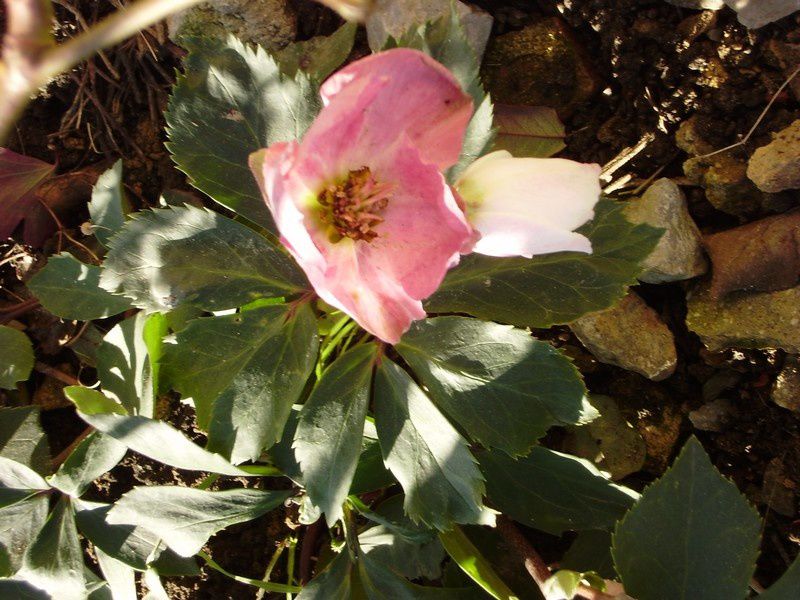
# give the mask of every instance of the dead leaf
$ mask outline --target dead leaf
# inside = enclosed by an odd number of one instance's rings
[[[771,217],[705,237],[704,243],[712,263],[711,295],[716,300],[731,292],[739,290],[764,291],[775,291],[794,287],[800,278],[800,209],[789,213]]]
[[[564,148],[565,129],[553,108],[538,106],[531,106],[500,104],[495,104],[495,125],[498,130],[495,143],[495,150],[506,150],[516,157],[531,157],[546,158],[552,156]]]

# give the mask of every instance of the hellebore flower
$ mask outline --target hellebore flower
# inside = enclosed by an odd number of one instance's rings
[[[506,151],[495,151],[478,159],[465,170],[455,184],[469,222],[481,236],[473,247],[474,252],[497,257],[521,256],[529,258],[535,255],[561,251],[592,252],[591,244],[587,237],[572,231],[593,218],[593,210],[601,191],[599,181],[600,166],[593,164],[584,164],[559,158],[514,158]]]
[[[599,167],[560,159],[514,158],[505,151],[493,152],[469,165],[451,190],[441,172],[458,161],[466,127],[472,115],[472,102],[446,68],[423,53],[409,49],[394,49],[356,61],[331,76],[320,89],[324,107],[301,141],[277,143],[250,156],[250,164],[285,245],[303,269],[320,298],[351,316],[365,329],[387,343],[396,343],[414,320],[426,317],[421,301],[437,290],[448,270],[457,264],[461,255],[473,251],[493,256],[525,256],[567,250],[591,252],[590,240],[572,231],[590,219],[599,196]]]
[[[395,49],[356,61],[330,77],[321,88],[323,108],[301,142],[278,143],[251,156],[251,167],[260,184],[282,240],[307,275],[319,297],[353,317],[362,327],[386,342],[396,343],[414,320],[425,317],[421,301],[437,289],[448,269],[458,263],[461,251],[468,249],[474,234],[441,172],[457,161],[473,104],[447,69],[423,53],[408,49]]]

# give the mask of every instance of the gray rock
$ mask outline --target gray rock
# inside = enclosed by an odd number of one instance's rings
[[[366,22],[366,27],[369,46],[374,51],[381,50],[389,36],[397,38],[403,35],[411,28],[450,14],[451,0],[377,0]],[[483,56],[492,27],[493,17],[479,8],[469,6],[458,0],[456,6],[470,44],[479,59]]]
[[[730,421],[734,408],[732,404],[729,400],[723,398],[719,398],[702,406],[698,409],[690,412],[688,416],[694,427],[699,430],[705,431],[720,432],[724,430],[726,424]]]
[[[674,372],[677,362],[677,356],[673,335],[654,310],[649,307],[635,292],[630,292],[616,307],[584,316],[570,324],[571,329],[587,349],[601,362],[618,366],[640,374],[652,380],[657,381],[667,378]]]
[[[632,200],[626,204],[625,214],[633,223],[645,223],[665,230],[657,246],[644,263],[646,270],[638,279],[650,283],[659,283],[691,279],[707,272],[708,264],[702,249],[701,233],[688,212],[684,194],[674,182],[665,177],[654,182],[640,199]]]
[[[800,10],[800,5],[797,0],[724,0],[726,4],[736,12],[740,23],[751,29],[756,29],[789,15],[796,11]]]
[[[792,354],[800,354],[800,286],[775,292],[755,293],[735,293],[715,302],[711,297],[707,285],[690,293],[688,301],[687,324],[690,330],[696,332],[709,350],[716,351],[728,348],[781,348]]]
[[[771,392],[771,400],[776,404],[781,407],[795,412],[800,413],[800,359],[796,356],[787,356],[782,369],[776,379]]]
[[[800,188],[800,118],[778,133],[772,142],[756,150],[748,162],[747,175],[762,191],[774,193],[790,189]]]
[[[693,9],[720,10],[725,4],[724,0],[667,0],[667,2],[676,6]]]
[[[225,38],[229,33],[244,41],[258,44],[271,51],[280,49],[294,41],[297,31],[296,17],[287,0],[213,0],[171,16],[168,20],[170,37],[179,43],[182,37],[197,35]]]

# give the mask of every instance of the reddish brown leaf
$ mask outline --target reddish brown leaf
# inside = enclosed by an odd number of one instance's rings
[[[706,236],[704,242],[713,266],[712,279],[710,291],[715,300],[735,290],[775,291],[794,287],[800,278],[800,209],[789,213],[775,216],[719,233]]]
[[[54,166],[34,158],[23,156],[4,148],[0,148],[0,238],[6,238],[10,236],[22,220],[33,216],[41,210],[35,191],[41,183],[52,175]],[[27,243],[30,238],[38,238],[37,232],[41,227],[38,219],[34,219],[37,223],[26,223],[25,230],[25,237]]]
[[[565,130],[554,109],[548,107],[495,104],[495,124],[498,130],[494,148],[508,150],[514,157],[535,157],[544,158],[552,156],[564,148]]]

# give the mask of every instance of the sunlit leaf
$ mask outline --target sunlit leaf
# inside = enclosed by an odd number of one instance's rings
[[[59,468],[57,472],[48,479],[50,485],[71,496],[78,497],[82,495],[91,482],[117,465],[127,452],[127,447],[113,438],[98,432],[92,432],[78,444]]]
[[[112,292],[121,293],[132,299],[134,305],[150,312],[166,312],[184,303],[192,304],[209,311],[237,308],[261,297],[272,297],[296,294],[306,286],[304,275],[283,250],[263,236],[242,224],[205,209],[184,206],[180,208],[167,208],[137,212],[112,239],[101,277],[101,286]]]
[[[189,53],[185,60],[185,73],[178,77],[166,114],[169,141],[168,146],[178,167],[188,175],[193,185],[224,206],[260,225],[271,229],[272,220],[248,164],[248,157],[253,152],[277,142],[299,139],[316,116],[321,106],[316,85],[303,73],[298,73],[293,79],[281,74],[277,63],[263,48],[247,46],[230,36],[226,41],[210,39],[194,39],[189,41]]]
[[[0,325],[0,388],[9,389],[14,389],[17,382],[27,380],[34,365],[34,356],[32,344],[27,336],[21,331],[5,326]]]
[[[114,504],[107,517],[108,523],[134,525],[144,528],[157,535],[179,555],[187,557],[196,554],[213,534],[231,525],[252,520],[281,505],[291,492],[281,491],[265,491],[253,489],[239,489],[217,492],[188,488],[168,486],[149,486],[145,487],[135,487]]]
[[[119,314],[131,307],[130,300],[122,296],[112,294],[100,287],[101,267],[83,263],[67,252],[48,257],[48,263],[29,280],[28,286],[33,294],[38,298],[44,308],[56,316],[72,320],[89,321]]]
[[[463,317],[440,317],[416,322],[396,347],[426,387],[435,403],[472,438],[485,446],[496,447],[515,455],[527,453],[551,426],[586,423],[598,414],[585,400],[585,389],[578,371],[567,358],[551,345],[533,338],[525,331],[506,326]]]
[[[122,179],[122,160],[120,159],[109,169],[100,175],[92,191],[92,198],[88,204],[88,208],[93,228],[94,234],[103,246],[108,247],[110,238],[121,229],[125,221],[125,216],[130,210],[125,194]]]
[[[455,523],[485,523],[488,517],[482,502],[484,487],[483,480],[465,440],[442,415],[435,406],[408,374],[393,362],[385,359],[379,363],[375,379],[375,421],[385,463],[401,484],[405,493],[405,511],[412,520],[440,530],[447,530]]]
[[[165,379],[185,396],[194,399],[199,425],[209,431],[209,449],[230,457],[234,463],[256,459],[263,449],[279,441],[293,404],[297,402],[315,364],[318,342],[315,318],[308,304],[297,307],[283,305],[254,307],[231,315],[191,320],[185,329],[177,334],[176,343],[166,346],[163,366]]]
[[[295,455],[301,466],[303,481],[312,503],[325,513],[327,521],[331,525],[342,517],[342,504],[348,494],[361,450],[362,433],[370,394],[373,367],[377,349],[374,343],[357,347],[343,354],[327,368],[302,409],[294,440]]]

